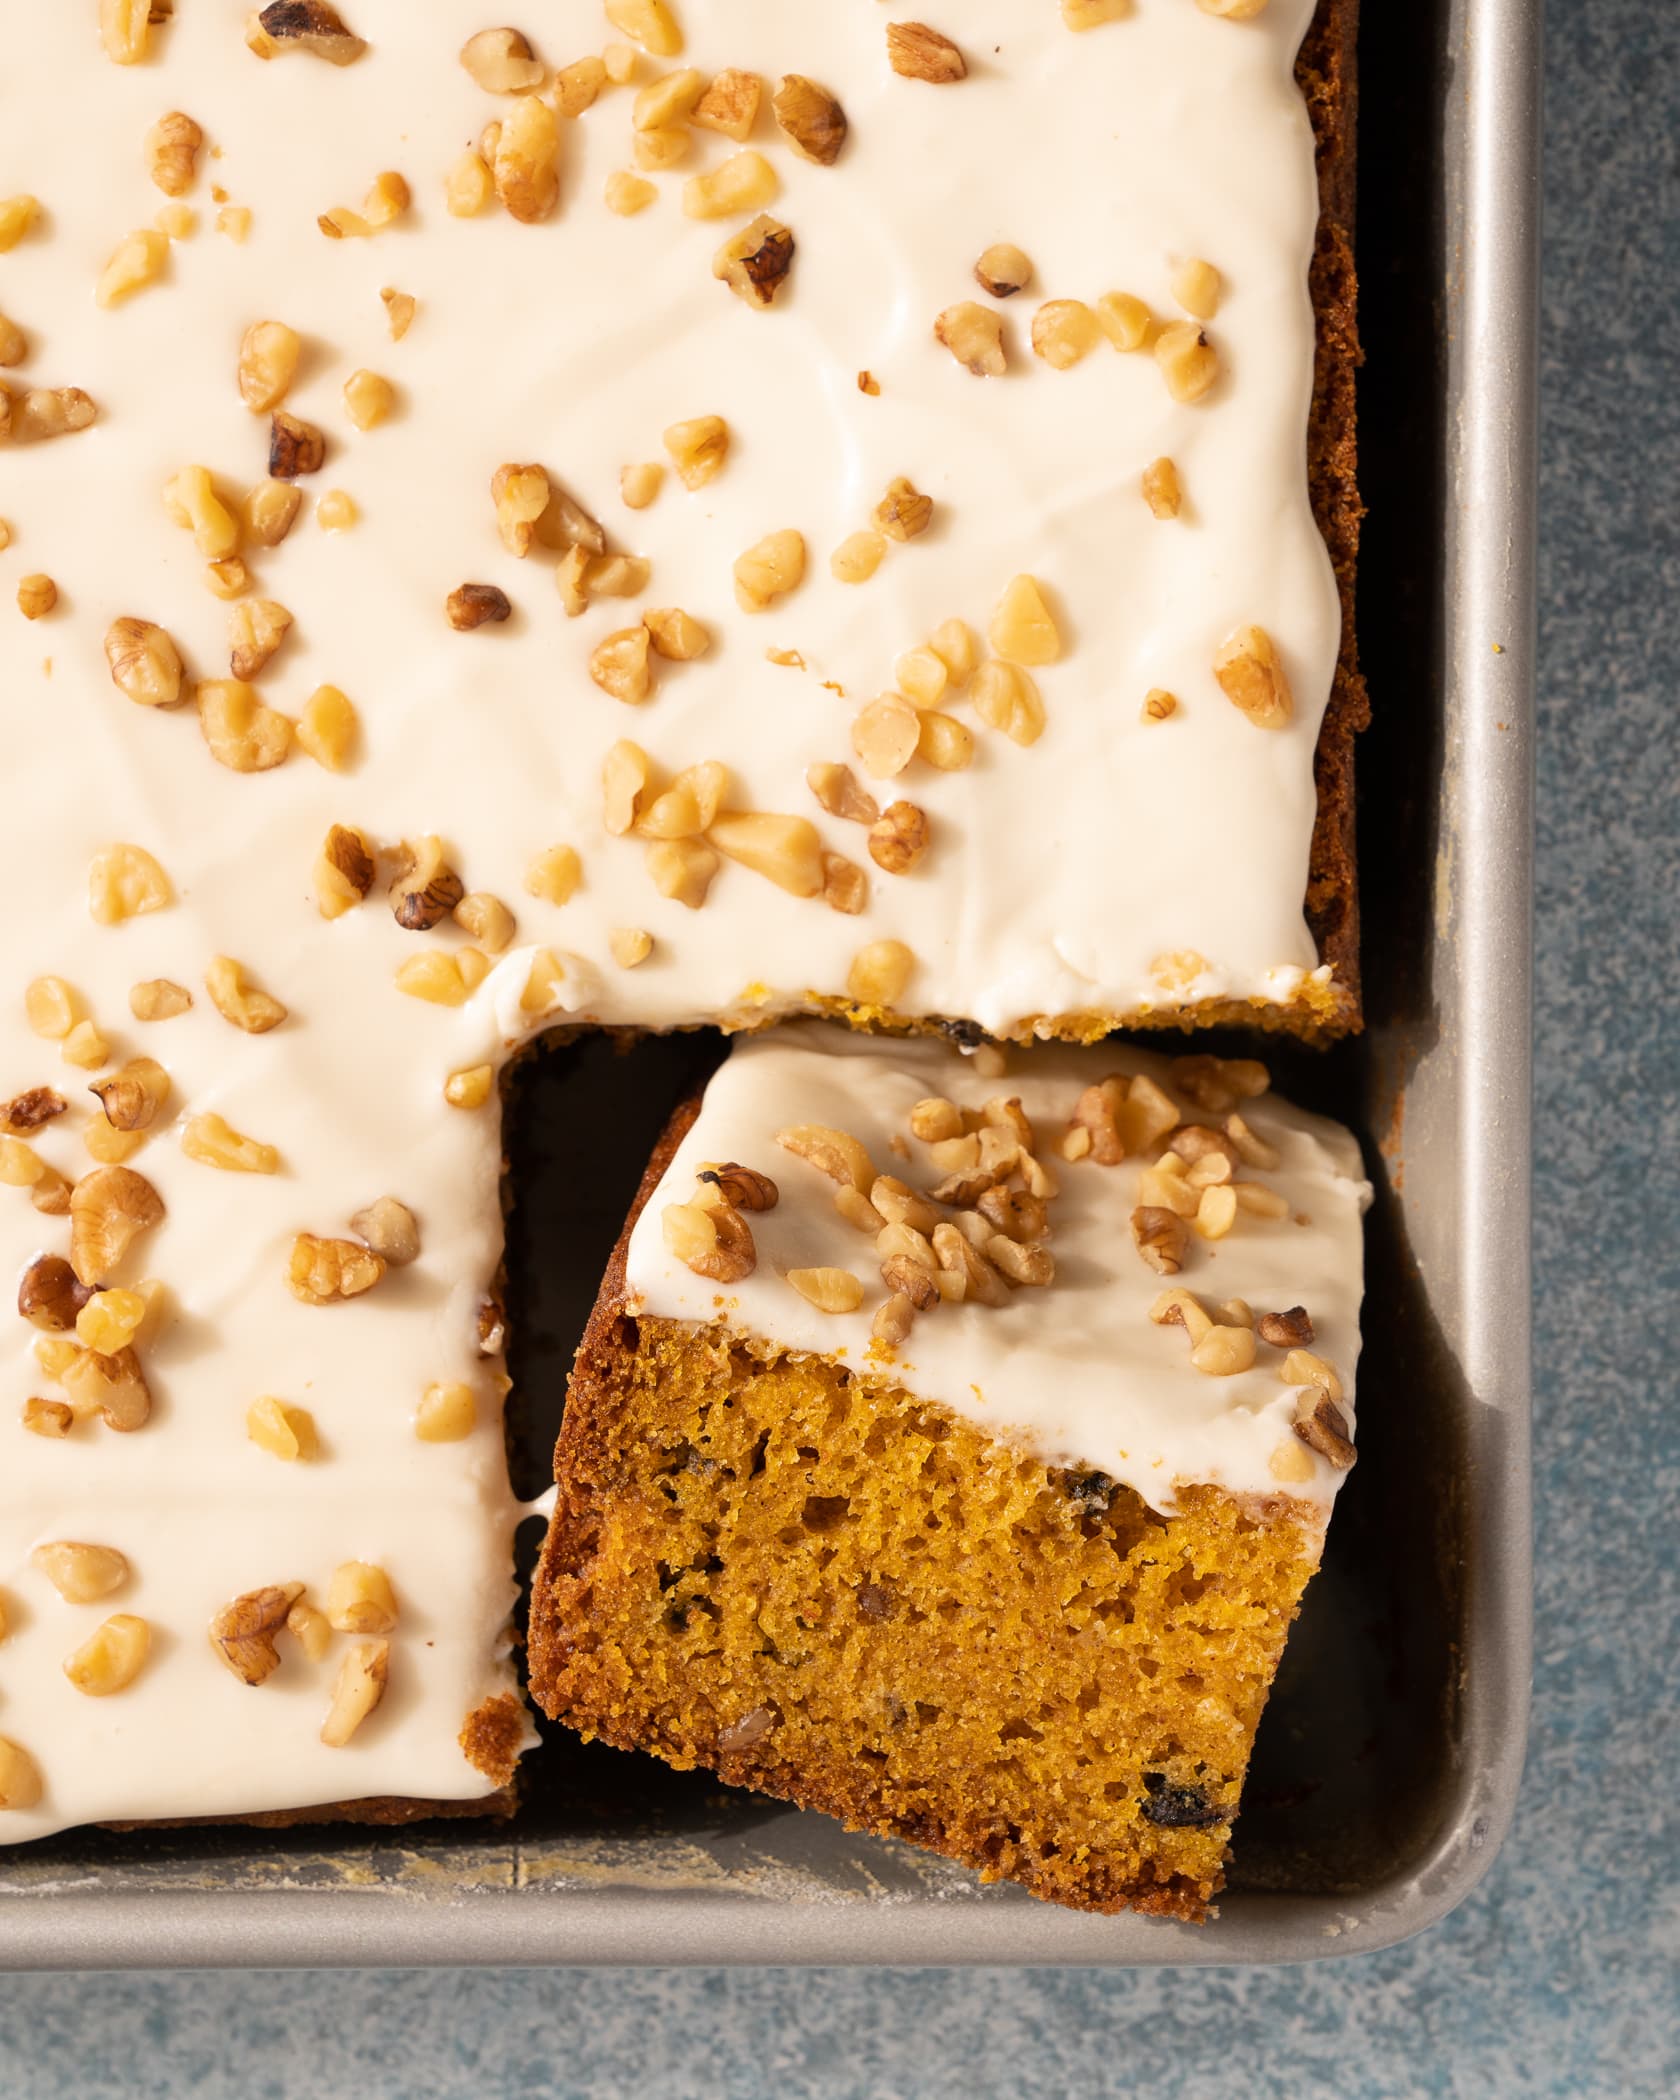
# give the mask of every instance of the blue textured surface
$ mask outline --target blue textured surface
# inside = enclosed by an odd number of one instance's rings
[[[1485,1884],[1453,1918],[1417,1942],[1365,1960],[1274,1973],[563,1974],[37,1978],[0,1980],[0,2095],[5,2100],[349,2100],[499,2100],[499,2096],[871,2096],[1154,2091],[1223,2100],[1519,2095],[1617,2099],[1680,2092],[1680,1746],[1676,1740],[1680,1310],[1680,733],[1680,392],[1672,379],[1680,316],[1680,233],[1673,214],[1680,133],[1680,8],[1666,0],[1554,0],[1551,61],[1539,957],[1538,1668],[1530,1764],[1514,1833]]]

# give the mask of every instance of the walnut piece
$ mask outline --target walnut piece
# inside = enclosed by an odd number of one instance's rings
[[[71,1232],[70,1263],[80,1282],[93,1287],[106,1282],[118,1268],[135,1240],[163,1220],[164,1202],[150,1182],[132,1169],[118,1165],[99,1166],[76,1183],[70,1198]]]
[[[293,1295],[305,1304],[321,1306],[354,1298],[373,1289],[385,1274],[386,1264],[376,1253],[356,1242],[340,1239],[325,1239],[303,1232],[294,1238],[288,1261],[286,1280]]]
[[[305,1587],[300,1582],[281,1585],[268,1585],[235,1598],[214,1615],[208,1630],[212,1647],[232,1673],[248,1686],[260,1686],[278,1666],[280,1660],[275,1638]]]
[[[965,79],[968,69],[961,51],[949,38],[925,24],[914,22],[887,26],[887,44],[890,62],[895,73],[905,78],[935,84],[949,84]]]
[[[172,638],[156,623],[124,615],[113,621],[104,638],[104,650],[112,679],[120,691],[137,704],[155,707],[173,706],[182,699],[183,668],[180,654]]]
[[[772,104],[776,122],[804,158],[823,166],[832,166],[840,154],[848,132],[848,121],[839,100],[826,88],[802,74],[789,74],[781,80]]]
[[[276,410],[272,416],[268,474],[274,479],[288,481],[319,471],[325,460],[325,437],[317,427],[282,410]]]
[[[1220,648],[1214,660],[1214,675],[1228,698],[1259,729],[1285,728],[1293,716],[1292,690],[1275,643],[1264,629],[1253,625],[1237,629]]]
[[[975,377],[1001,376],[1008,370],[1008,356],[1004,345],[1002,316],[976,302],[962,300],[939,313],[934,325],[935,338]]]
[[[739,1211],[720,1196],[712,1206],[697,1203],[667,1204],[661,1214],[662,1233],[668,1250],[684,1265],[708,1280],[727,1284],[742,1281],[756,1269],[757,1257],[752,1231]]]
[[[975,278],[989,294],[999,299],[1008,299],[1023,289],[1033,280],[1033,264],[1023,250],[1011,243],[997,243],[987,248],[975,264]]]
[[[788,278],[797,246],[789,227],[767,214],[761,214],[716,252],[712,272],[750,306],[769,309]]]
[[[498,586],[467,582],[453,590],[446,601],[446,612],[451,626],[458,632],[470,632],[486,624],[498,624],[510,619],[512,607],[506,595]]]
[[[268,58],[292,52],[305,52],[340,67],[354,63],[367,49],[366,41],[349,30],[335,7],[322,0],[273,0],[253,17],[246,40],[259,57]]]
[[[171,111],[160,118],[147,134],[146,147],[148,168],[153,184],[167,196],[176,199],[186,194],[196,178],[198,156],[203,144],[203,130],[193,119],[178,111]]]

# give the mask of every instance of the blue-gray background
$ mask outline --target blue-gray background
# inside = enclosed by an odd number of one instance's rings
[[[1516,1830],[1483,1886],[1444,1926],[1390,1953],[1293,1972],[1036,1973],[646,1972],[45,1977],[0,1979],[0,2100],[388,2100],[501,2100],[504,2095],[948,2100],[953,2095],[1143,2092],[1221,2100],[1639,2096],[1680,2093],[1680,1870],[1676,1588],[1680,1583],[1680,1238],[1680,93],[1680,7],[1672,0],[1551,0],[1545,349],[1545,515],[1539,831],[1538,1640],[1534,1732]]]

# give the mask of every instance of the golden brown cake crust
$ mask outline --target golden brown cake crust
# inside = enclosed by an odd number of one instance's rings
[[[1218,1887],[1249,1749],[1289,1624],[1317,1560],[1321,1534],[1285,1499],[1244,1506],[1214,1490],[1185,1490],[1178,1515],[1165,1519],[1101,1476],[1063,1474],[987,1438],[968,1421],[820,1359],[781,1359],[721,1330],[637,1318],[625,1305],[628,1236],[698,1108],[680,1109],[653,1155],[579,1350],[556,1454],[557,1504],[534,1589],[529,1643],[533,1694],[548,1713],[585,1733],[901,1838],[1075,1908],[1202,1918]]]

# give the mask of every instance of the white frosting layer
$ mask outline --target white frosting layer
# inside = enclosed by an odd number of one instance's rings
[[[69,979],[121,1058],[148,1053],[172,1072],[172,1105],[136,1161],[169,1209],[124,1273],[164,1280],[177,1311],[145,1356],[156,1412],[129,1438],[85,1422],[62,1444],[16,1426],[25,1398],[52,1394],[21,1321],[0,1335],[0,1732],[29,1747],[46,1781],[41,1806],[2,1818],[7,1839],[97,1817],[235,1811],[377,1793],[467,1797],[486,1787],[455,1745],[465,1713],[500,1685],[511,1523],[493,1374],[474,1354],[474,1312],[500,1249],[495,1116],[444,1108],[444,1075],[509,1048],[533,943],[565,953],[567,1011],[651,1027],[763,1012],[841,990],[859,945],[891,934],[920,959],[903,1005],[1009,1028],[1035,1015],[1150,1002],[1155,956],[1192,949],[1210,960],[1190,996],[1290,997],[1316,960],[1302,920],[1316,736],[1337,650],[1337,601],[1303,477],[1313,327],[1305,286],[1316,206],[1310,133],[1290,69],[1311,0],[1281,0],[1240,29],[1175,0],[1076,38],[1049,4],[964,0],[970,80],[938,91],[889,72],[883,30],[905,8],[681,0],[693,64],[814,74],[845,101],[853,135],[838,167],[808,166],[761,120],[800,257],[777,310],[753,314],[710,275],[723,226],[684,218],[677,185],[735,148],[710,133],[639,219],[609,215],[602,185],[630,159],[627,92],[565,127],[562,210],[544,226],[444,214],[441,178],[460,148],[503,111],[455,62],[481,0],[344,0],[372,50],[343,71],[299,55],[263,65],[241,43],[242,5],[181,5],[144,66],[108,64],[89,4],[35,9],[7,50],[0,195],[37,194],[43,218],[0,262],[0,308],[29,338],[8,385],[79,385],[100,405],[92,430],[0,453],[0,695],[12,905],[0,943],[0,1099],[47,1081],[81,1104],[85,1079],[24,1024],[23,986],[46,971]],[[899,782],[933,816],[936,849],[912,879],[875,875],[868,915],[848,919],[727,865],[698,914],[654,894],[639,843],[603,833],[598,778],[606,747],[632,734],[664,765],[724,759],[741,805],[815,817],[829,846],[867,864],[861,832],[821,814],[802,783],[812,760],[844,757],[854,705],[889,684],[894,655],[954,614],[981,628],[1007,579],[1027,569],[1053,594],[1070,649],[1040,676],[1050,727],[1030,751],[983,731],[974,768]],[[200,678],[227,673],[226,613],[159,499],[172,473],[201,462],[234,497],[264,474],[267,428],[241,405],[233,374],[241,331],[259,317],[288,321],[309,345],[289,408],[326,429],[331,453],[286,544],[246,554],[297,626],[259,684],[292,714],[322,680],[350,693],[364,725],[360,762],[336,778],[302,755],[262,777],[215,765],[192,716],[136,708],[108,680],[101,639],[120,613],[161,622]],[[635,612],[613,600],[568,623],[546,558],[518,563],[497,542],[487,484],[502,461],[540,460],[654,568],[645,604],[683,606],[713,628],[714,648],[632,712],[589,683],[587,653]],[[389,1696],[346,1750],[316,1740],[331,1675],[296,1656],[257,1692],[222,1671],[202,1636],[212,1609],[256,1583],[326,1578],[351,1557],[382,1563],[402,1603]],[[458,1013],[401,997],[392,974],[427,943],[396,928],[382,893],[330,926],[314,909],[311,863],[334,821],[386,843],[436,830],[468,884],[515,906],[522,945]],[[1036,299],[1128,288],[1166,312],[1173,260],[1199,253],[1225,272],[1219,393],[1199,409],[1174,407],[1150,358],[1097,353],[1058,375],[1025,348]],[[302,1307],[282,1282],[291,1234],[342,1232],[354,1210],[391,1192],[421,1216],[423,1261],[350,1306]],[[144,134],[170,108],[204,125],[196,236],[173,247],[162,281],[108,312],[91,295],[111,249],[165,203],[145,177]],[[1000,237],[1030,250],[1039,279],[1009,310],[1016,370],[976,382],[930,339],[934,313],[973,293],[972,260]],[[617,500],[620,468],[660,454],[665,425],[704,412],[728,418],[734,449],[720,479],[632,514]],[[1220,637],[1249,620],[1276,635],[1298,699],[1292,727],[1262,735],[1221,698],[1208,667]],[[939,524],[859,591],[832,582],[826,558],[902,473],[939,502]],[[116,839],[153,849],[174,882],[173,908],[108,930],[87,915],[87,863]],[[120,1698],[81,1699],[59,1662],[112,1609],[153,1622],[153,1660]],[[120,1545],[133,1579],[101,1608],[64,1606],[28,1568],[31,1547],[56,1536]],[[806,534],[809,580],[766,617],[736,609],[733,557],[781,526]],[[283,1153],[278,1177],[225,1176],[181,1154],[179,1119],[210,1110]],[[203,996],[214,955],[238,956],[291,1013],[272,1035],[236,1034]],[[244,1411],[262,1393],[313,1410],[324,1456],[288,1469],[246,1441]],[[323,239],[315,215],[360,200],[384,167],[413,185],[407,218],[372,241]],[[481,1425],[465,1445],[419,1445],[409,1419],[426,1384],[477,1384]],[[0,1187],[0,1274],[67,1240],[17,1189]],[[453,634],[442,600],[465,579],[501,583],[517,607],[508,626]],[[584,886],[563,909],[524,895],[530,856],[563,841],[582,855]],[[342,381],[362,365],[394,381],[397,414],[363,436],[343,411]],[[609,33],[593,6],[528,25],[548,60],[568,62]],[[128,1019],[128,986],[161,975],[193,987],[192,1014],[145,1028]],[[1175,457],[1190,499],[1178,524],[1156,523],[1137,494],[1144,464]],[[80,1104],[37,1147],[70,1177],[86,1169]],[[331,536],[309,514],[325,488],[350,490],[362,522]],[[12,605],[21,576],[51,575],[58,609],[31,624]],[[609,930],[647,927],[657,948],[635,972],[612,963]],[[212,182],[253,215],[244,246],[215,233]],[[378,292],[390,284],[420,301],[411,332],[392,343]],[[1171,723],[1143,727],[1141,696],[1160,684],[1184,702]],[[806,673],[767,664],[769,645],[803,652]]]
[[[1241,1106],[1246,1123],[1281,1155],[1278,1167],[1240,1172],[1287,1199],[1290,1215],[1277,1223],[1244,1213],[1222,1241],[1195,1239],[1182,1273],[1167,1280],[1136,1253],[1130,1228],[1143,1162],[1062,1164],[1054,1151],[1083,1089],[1111,1073],[1147,1073],[1198,1119],[1162,1058],[1121,1047],[1012,1051],[1004,1078],[985,1081],[960,1053],[935,1043],[871,1040],[804,1023],[740,1042],[708,1087],[700,1113],[631,1234],[627,1287],[638,1310],[657,1317],[727,1324],[780,1348],[833,1357],[949,1407],[1058,1464],[1096,1467],[1169,1512],[1182,1484],[1214,1483],[1236,1494],[1290,1494],[1327,1507],[1344,1476],[1314,1454],[1307,1480],[1278,1479],[1270,1463],[1280,1446],[1293,1462],[1305,1448],[1292,1434],[1297,1390],[1281,1382],[1282,1350],[1261,1344],[1253,1370],[1222,1378],[1193,1369],[1185,1330],[1149,1321],[1149,1308],[1165,1288],[1184,1286],[1212,1311],[1236,1297],[1258,1314],[1305,1305],[1316,1331],[1312,1349],[1338,1372],[1351,1427],[1363,1278],[1361,1217],[1371,1197],[1352,1134],[1271,1094]],[[838,1214],[834,1183],[775,1143],[778,1130],[810,1123],[848,1132],[865,1144],[877,1169],[926,1192],[942,1178],[916,1140],[906,1162],[890,1148],[920,1098],[939,1095],[978,1111],[992,1095],[1018,1096],[1060,1186],[1050,1208],[1054,1282],[1013,1292],[1006,1305],[944,1304],[919,1318],[895,1359],[871,1351],[870,1322],[885,1296],[870,1240]],[[727,1288],[693,1274],[667,1251],[661,1221],[666,1204],[691,1201],[702,1163],[732,1160],[771,1175],[780,1193],[775,1209],[749,1218],[760,1258],[752,1276]],[[856,1314],[819,1312],[785,1280],[788,1269],[847,1268],[868,1286]]]

